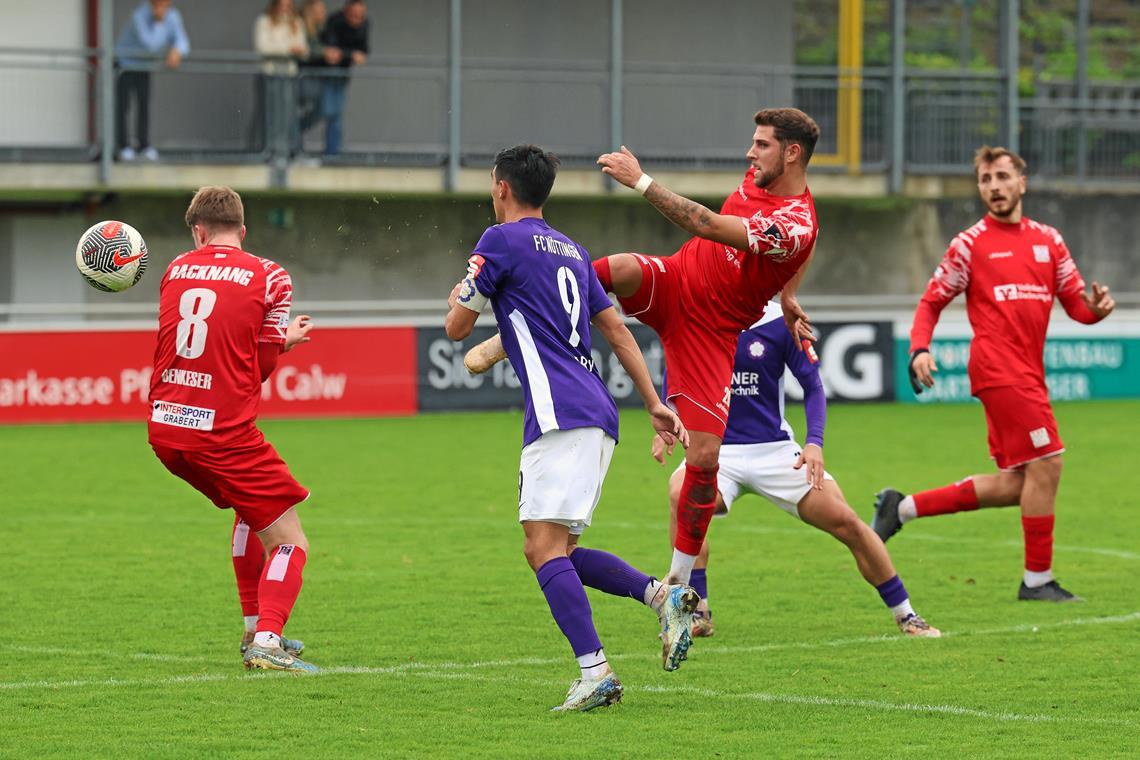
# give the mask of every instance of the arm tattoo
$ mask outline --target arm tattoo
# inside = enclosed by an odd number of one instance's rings
[[[708,227],[712,221],[714,214],[707,208],[700,204],[690,200],[671,191],[654,181],[643,196],[651,203],[669,220],[691,234],[699,236],[704,228]]]

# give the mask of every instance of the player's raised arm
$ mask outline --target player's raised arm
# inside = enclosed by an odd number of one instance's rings
[[[717,214],[701,204],[672,192],[643,172],[637,158],[623,145],[619,152],[603,154],[597,161],[603,172],[622,184],[638,191],[670,221],[693,235],[723,243],[742,250],[748,250],[748,233],[741,217]]]
[[[595,314],[591,321],[611,346],[615,354],[632,380],[650,415],[654,429],[670,451],[678,441],[687,448],[689,444],[689,435],[677,415],[662,402],[654,386],[640,349],[631,333],[613,307],[609,307]]]

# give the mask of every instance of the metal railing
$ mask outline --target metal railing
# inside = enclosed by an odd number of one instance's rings
[[[108,66],[103,49],[31,49],[0,47],[0,91],[9,103],[31,103],[28,120],[11,119],[0,130],[0,161],[91,162],[115,150],[116,89],[124,72],[151,71],[151,130],[162,161],[268,163],[284,168],[293,160],[319,157],[327,164],[447,167],[450,175],[461,165],[485,165],[497,146],[512,140],[539,139],[569,165],[586,165],[617,143],[626,142],[658,165],[692,169],[738,166],[744,150],[738,122],[758,103],[791,102],[813,115],[823,130],[814,165],[821,171],[885,172],[897,161],[905,174],[969,174],[973,152],[982,143],[1018,144],[1036,176],[1133,182],[1140,177],[1140,82],[1094,83],[1083,96],[1074,83],[1039,83],[1033,96],[1020,98],[1011,113],[1009,81],[1003,73],[935,72],[907,69],[899,79],[883,68],[844,70],[831,67],[624,64],[618,76],[605,60],[563,61],[462,58],[458,67],[446,56],[375,56],[369,65],[351,69],[301,69],[296,76],[267,73],[265,60],[245,51],[197,51],[174,72],[146,66]],[[344,146],[338,155],[326,155],[320,127],[301,133],[301,111],[320,100],[326,83],[347,76],[351,80],[345,111]],[[542,94],[550,114],[530,108]],[[844,147],[841,136],[852,131],[860,138]]]

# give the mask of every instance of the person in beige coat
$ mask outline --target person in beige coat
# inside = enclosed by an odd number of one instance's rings
[[[293,0],[270,0],[265,10],[255,21],[253,32],[254,49],[262,59],[261,72],[257,80],[257,97],[255,101],[259,109],[252,124],[253,144],[263,150],[286,150],[293,141],[291,133],[296,129],[294,114],[296,107],[296,80],[298,72],[298,61],[306,59],[310,53],[304,26],[296,13]]]

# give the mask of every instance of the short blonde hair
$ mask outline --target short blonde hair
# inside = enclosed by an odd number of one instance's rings
[[[1025,175],[1027,168],[1027,163],[1022,157],[1007,148],[998,146],[994,147],[987,145],[982,145],[975,153],[974,161],[975,175],[976,175],[981,165],[992,163],[1001,157],[1008,156],[1013,164],[1020,174]]]
[[[211,229],[236,229],[244,226],[244,209],[242,201],[237,192],[226,186],[206,186],[199,189],[194,196],[186,212],[185,219],[188,228],[199,224]]]

